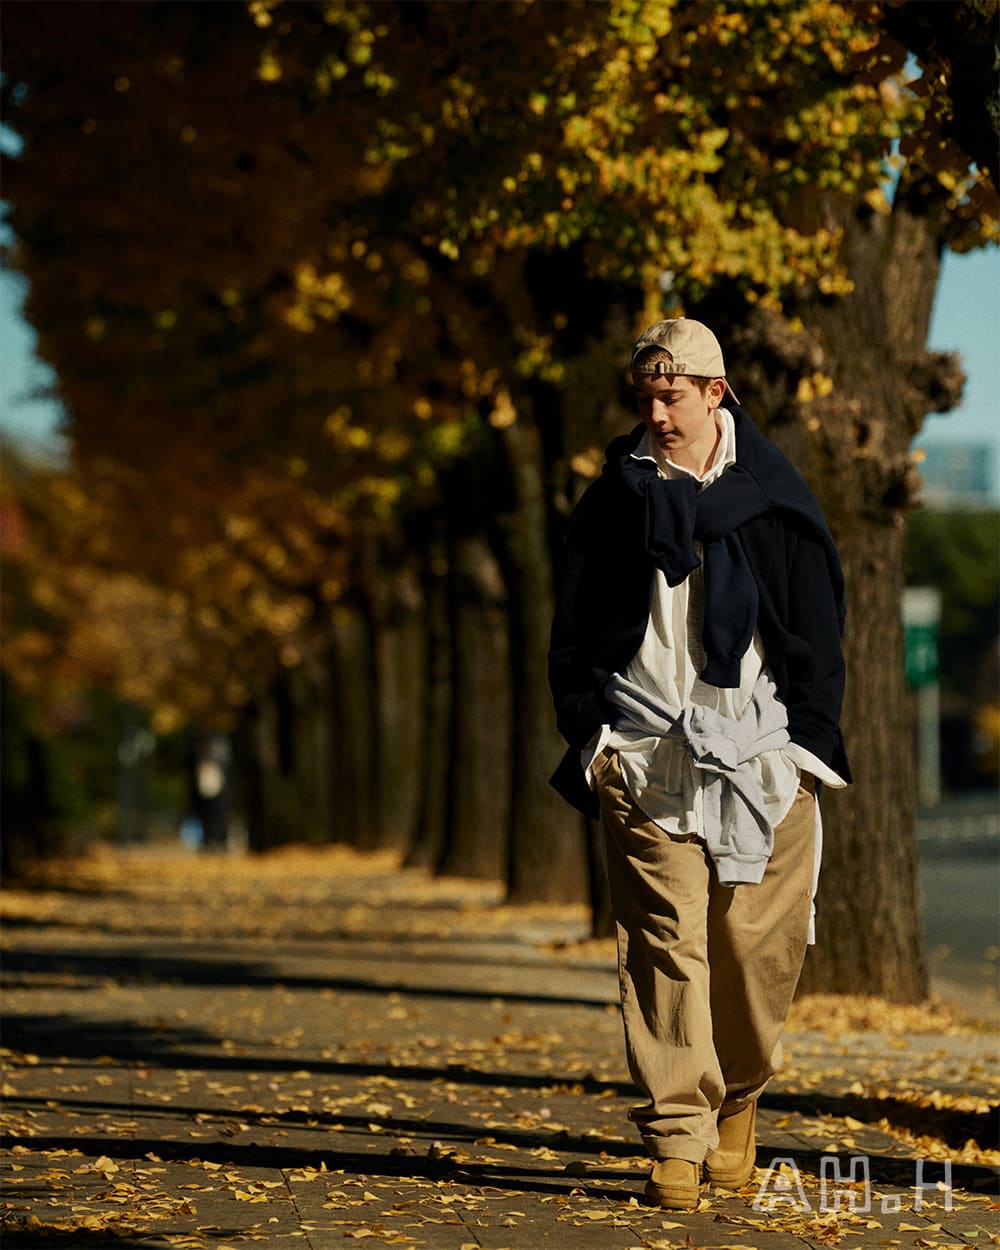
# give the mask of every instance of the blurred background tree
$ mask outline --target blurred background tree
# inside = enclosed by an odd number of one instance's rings
[[[593,898],[596,916],[606,915],[592,835],[545,784],[559,754],[545,679],[552,554],[573,501],[600,467],[603,443],[632,422],[621,381],[633,332],[663,314],[701,315],[720,331],[743,402],[801,466],[821,498],[841,547],[851,590],[847,732],[858,784],[829,804],[820,943],[806,973],[810,986],[918,998],[925,991],[914,884],[912,771],[901,660],[902,522],[918,480],[908,448],[925,415],[953,405],[962,387],[957,361],[924,349],[942,247],[979,247],[996,237],[995,1],[963,0],[944,9],[914,0],[854,4],[643,0],[452,3],[127,3],[11,5],[6,22],[4,107],[22,146],[6,172],[14,263],[31,281],[27,313],[58,376],[72,463],[39,485],[54,502],[33,514],[17,564],[25,587],[11,607],[4,664],[21,691],[72,655],[78,679],[105,683],[148,710],[159,732],[191,722],[236,733],[251,846],[296,839],[395,847],[439,871],[506,877],[511,900]]]
[[[987,786],[995,788],[1000,778],[1000,625],[997,608],[1000,603],[1000,514],[994,509],[926,509],[915,510],[907,519],[906,572],[908,585],[937,588],[941,595],[941,619],[939,635],[939,667],[941,710],[941,768],[944,788],[956,790]]]

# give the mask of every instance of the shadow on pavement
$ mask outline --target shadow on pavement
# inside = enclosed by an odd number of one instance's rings
[[[486,1070],[461,1064],[395,1064],[317,1057],[300,1051],[293,1054],[268,1054],[257,1040],[234,1044],[247,1053],[220,1053],[218,1036],[207,1031],[171,1025],[145,1026],[130,1020],[96,1020],[66,1014],[10,1017],[5,1023],[4,1045],[52,1061],[92,1061],[109,1059],[133,1066],[148,1066],[166,1070],[278,1073],[307,1070],[317,1078],[374,1078],[389,1075],[396,1081],[432,1082],[440,1081],[491,1088],[517,1088],[599,1095],[630,1095],[629,1084],[585,1076]],[[1000,1132],[995,1108],[980,1111],[917,1104],[901,1098],[878,1098],[818,1091],[806,1094],[764,1091],[761,1107],[807,1115],[849,1116],[876,1128],[883,1119],[894,1127],[938,1138],[957,1150],[972,1138],[983,1150],[1000,1148]],[[449,1126],[440,1126],[438,1132],[449,1132]]]
[[[286,951],[293,953],[296,946],[321,946],[328,951],[330,943],[348,943],[353,947],[376,947],[380,956],[390,948],[393,961],[426,961],[427,956],[422,950],[414,953],[405,949],[404,943],[425,948],[435,948],[432,962],[446,964],[483,964],[482,952],[491,947],[501,948],[488,961],[509,962],[510,948],[518,946],[535,951],[541,943],[537,933],[519,934],[507,931],[464,933],[457,936],[455,932],[375,932],[343,926],[332,925],[328,928],[297,928],[283,926],[279,939]],[[190,941],[192,930],[179,925],[130,923],[126,925],[87,920],[86,929],[88,936],[128,938],[141,945],[144,940],[153,943]],[[3,918],[6,930],[81,931],[80,919],[53,917],[12,916]],[[221,938],[254,942],[266,941],[257,930],[245,932],[220,925],[216,931],[209,925],[199,930],[200,939]],[[614,966],[606,959],[589,960],[576,957],[571,964],[553,960],[554,966],[574,971],[600,970],[614,973]],[[455,951],[455,942],[464,938],[475,942],[476,954],[470,955]],[[546,937],[545,941],[555,943],[559,940]],[[565,939],[566,944],[572,946],[572,939]],[[534,960],[528,966],[537,966]]]
[[[210,1126],[213,1120],[223,1124],[235,1121],[268,1129],[299,1127],[315,1132],[329,1131],[334,1144],[336,1131],[370,1132],[371,1124],[405,1138],[474,1142],[487,1135],[496,1143],[528,1149],[543,1146],[555,1147],[572,1154],[603,1155],[630,1158],[642,1151],[638,1141],[628,1142],[613,1138],[603,1139],[561,1131],[522,1129],[419,1118],[317,1112],[287,1111],[257,1112],[235,1106],[227,1108],[188,1106],[144,1100],[141,1107],[108,1099],[84,1100],[62,1098],[58,1100],[60,1110],[84,1111],[128,1116],[133,1120],[157,1114]],[[11,1105],[28,1109],[52,1107],[52,1099],[17,1097]],[[183,1143],[187,1158],[196,1153],[203,1158],[203,1141]],[[36,1137],[10,1138],[4,1138],[5,1144],[23,1144],[43,1140]],[[75,1145],[81,1140],[74,1136],[72,1140]],[[122,1141],[131,1142],[133,1138],[123,1137]]]
[[[153,1234],[116,1233],[112,1231],[67,1230],[43,1225],[38,1228],[18,1228],[17,1224],[1,1224],[4,1250],[52,1250],[64,1246],[77,1250],[156,1250],[160,1247],[169,1248],[171,1243]],[[239,1236],[240,1229],[220,1230],[218,1235],[224,1239]]]
[[[394,1080],[441,1081],[491,1087],[510,1087],[591,1094],[629,1094],[629,1083],[602,1079],[587,1075],[490,1071],[461,1064],[426,1065],[368,1062],[318,1057],[300,1051],[293,1054],[268,1054],[257,1041],[236,1044],[250,1053],[220,1053],[218,1034],[167,1025],[149,1027],[130,1020],[89,1019],[64,1014],[9,1017],[4,1026],[4,1044],[12,1050],[27,1052],[51,1062],[114,1060],[124,1065],[209,1072],[216,1071],[274,1073],[307,1070],[314,1076],[371,1078],[390,1075]],[[199,1046],[211,1047],[211,1051],[200,1051]]]
[[[589,1196],[621,1201],[627,1190],[592,1185],[592,1180],[625,1179],[629,1175],[618,1170],[606,1171],[588,1168],[584,1176],[568,1175],[565,1169],[471,1162],[396,1151],[385,1153],[339,1150],[334,1145],[318,1149],[275,1145],[175,1141],[153,1137],[120,1138],[73,1136],[72,1145],[86,1156],[103,1156],[122,1161],[145,1159],[165,1163],[212,1163],[231,1168],[288,1171],[302,1169],[341,1171],[352,1176],[393,1179],[442,1180],[473,1186],[496,1185],[506,1190],[546,1195],[567,1194],[573,1189],[585,1188]],[[914,1159],[867,1154],[871,1182],[906,1189],[914,1182]],[[953,1163],[950,1182],[958,1190],[995,1194],[998,1180],[991,1168]],[[637,1152],[621,1143],[569,1138],[553,1142],[550,1136],[547,1142],[569,1155],[598,1150],[630,1157]],[[66,1147],[65,1137],[40,1135],[22,1139],[11,1137],[8,1144],[28,1146],[34,1153]],[[824,1151],[796,1150],[794,1156],[797,1168],[818,1176]],[[757,1149],[757,1166],[768,1168],[774,1157],[788,1157],[788,1150],[770,1151],[765,1140]],[[472,1135],[467,1126],[438,1124],[433,1129],[455,1140]],[[646,1179],[644,1167],[636,1177],[637,1186]]]
[[[914,1187],[915,1159],[910,1157],[885,1156],[858,1150],[868,1160],[870,1179],[873,1183],[904,1189]],[[813,1175],[820,1175],[822,1159],[831,1155],[830,1151],[796,1149],[792,1152],[785,1148],[778,1150],[767,1146],[766,1131],[762,1131],[764,1140],[758,1144],[756,1160],[757,1167],[768,1168],[775,1158],[786,1158],[793,1156],[797,1169]],[[953,1163],[951,1169],[951,1184],[954,1189],[996,1195],[998,1179],[992,1167]],[[943,1173],[936,1161],[932,1161],[927,1169],[929,1182]],[[847,1167],[844,1159],[842,1166]]]
[[[281,986],[288,989],[329,990],[382,996],[395,993],[413,996],[478,1001],[502,999],[509,1002],[548,1005],[576,1005],[604,1010],[610,1005],[607,996],[588,998],[570,994],[558,995],[489,988],[413,985],[397,981],[376,982],[364,977],[323,977],[282,973],[261,962],[115,953],[95,955],[69,949],[56,953],[22,948],[5,953],[1,983],[11,987],[29,984],[32,976],[76,976],[84,979],[151,982],[232,989],[241,986],[259,988]]]
[[[603,1172],[588,1170],[586,1177],[568,1176],[563,1169],[458,1161],[446,1155],[440,1159],[413,1153],[383,1153],[337,1150],[334,1145],[320,1149],[270,1145],[176,1141],[154,1137],[115,1138],[72,1136],[72,1145],[86,1156],[105,1156],[117,1161],[148,1159],[164,1163],[213,1163],[232,1168],[283,1171],[305,1169],[339,1171],[358,1176],[397,1179],[447,1180],[468,1185],[501,1185],[508,1190],[544,1194],[562,1194],[585,1185],[590,1196],[621,1200],[623,1190],[590,1185],[590,1179],[623,1179],[627,1175],[618,1170]],[[22,1138],[11,1137],[6,1144],[29,1146],[33,1153],[62,1148],[68,1143],[66,1137],[42,1135]],[[437,1125],[437,1130],[457,1139],[482,1132],[457,1125]],[[595,1143],[595,1139],[583,1139],[590,1153],[598,1147],[617,1146],[621,1152],[623,1143]],[[568,1153],[577,1153],[576,1138],[559,1145]],[[626,1153],[626,1157],[636,1154],[633,1148]]]
[[[995,1104],[990,1110],[976,1111],[922,1105],[898,1098],[874,1098],[853,1094],[832,1094],[817,1092],[804,1095],[765,1092],[761,1099],[762,1106],[809,1115],[830,1115],[842,1118],[848,1116],[874,1126],[884,1118],[895,1128],[906,1129],[921,1135],[931,1134],[958,1150],[971,1138],[983,1149],[997,1149],[1000,1145],[1000,1125]]]

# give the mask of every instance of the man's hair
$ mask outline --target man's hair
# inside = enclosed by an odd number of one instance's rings
[[[632,373],[633,379],[637,376],[643,376],[641,369],[637,370],[635,366],[654,365],[660,362],[669,364],[673,363],[673,359],[669,352],[660,346],[652,345],[640,351],[632,363]],[[709,385],[713,379],[708,377],[701,377],[685,374],[680,376],[687,376],[703,396],[706,394]]]

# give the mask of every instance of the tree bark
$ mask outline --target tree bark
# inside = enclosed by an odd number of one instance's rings
[[[440,862],[445,844],[448,806],[448,770],[450,766],[451,720],[453,705],[451,690],[452,662],[447,584],[448,558],[444,538],[439,534],[430,539],[426,556],[424,593],[425,611],[424,643],[426,676],[422,714],[422,763],[419,806],[415,835],[406,857],[407,866],[433,868]]]
[[[240,735],[246,746],[242,787],[245,798],[249,848],[254,851],[263,851],[295,841],[300,827],[300,814],[294,764],[291,712],[287,689],[287,675],[283,673],[265,690],[260,692],[248,709]]]
[[[502,880],[505,875],[510,798],[510,677],[505,592],[499,568],[484,535],[456,536],[452,547],[451,606],[452,682],[453,715],[449,770],[450,793],[446,837],[438,871],[443,875]]]
[[[904,688],[900,610],[902,586],[902,534],[885,526],[860,525],[839,540],[848,586],[849,629],[846,646],[849,678],[842,721],[854,772],[854,785],[846,791],[824,793],[824,860],[817,905],[817,944],[809,952],[802,980],[803,990],[872,994],[898,1001],[920,1001],[927,993],[916,876],[914,762],[909,710]]]
[[[962,384],[953,358],[924,349],[941,255],[934,199],[922,187],[900,188],[891,216],[864,212],[847,221],[843,255],[856,289],[846,297],[800,305],[794,310],[807,328],[799,332],[780,315],[760,314],[734,333],[736,363],[726,362],[754,416],[769,415],[768,433],[783,447],[817,493],[840,550],[847,581],[848,609],[845,644],[848,675],[842,723],[855,782],[847,791],[823,793],[825,847],[817,913],[818,944],[810,950],[800,987],[804,990],[872,994],[898,1001],[920,1001],[927,991],[916,877],[914,755],[902,656],[903,514],[919,484],[909,447],[927,412],[944,410],[954,404]],[[835,384],[829,396],[804,403],[798,383],[825,373]]]
[[[585,823],[589,868],[589,901],[591,922],[590,929],[592,938],[603,938],[617,935],[617,931],[608,878],[603,843],[604,833],[600,821],[587,819]]]
[[[331,768],[334,803],[334,837],[357,847],[370,849],[379,845],[378,808],[376,797],[375,723],[374,710],[376,685],[369,623],[358,605],[344,603],[337,606],[331,631],[331,674],[330,695],[334,728]]]
[[[330,677],[328,660],[309,658],[288,673],[286,679],[292,704],[293,766],[297,828],[295,840],[310,844],[324,844],[338,839],[339,832],[335,822],[330,762],[333,751],[333,728],[331,724],[329,687]]]
[[[55,799],[51,762],[51,745],[34,731],[22,701],[7,674],[0,672],[0,722],[4,726],[0,738],[0,764],[4,783],[0,789],[0,823],[4,832],[0,842],[0,875],[8,881],[18,876],[34,860],[57,854],[66,849],[67,842],[66,831]]]
[[[587,897],[587,855],[581,818],[547,784],[564,749],[556,730],[547,680],[547,658],[553,598],[546,487],[540,434],[536,425],[523,417],[499,431],[511,485],[512,505],[500,519],[504,572],[509,591],[513,693],[510,838],[507,877],[509,901],[579,901]]]
[[[405,852],[413,843],[418,822],[424,759],[423,739],[427,653],[423,595],[409,571],[384,573],[389,585],[374,613],[373,643],[377,692],[377,724],[376,799],[379,846]]]

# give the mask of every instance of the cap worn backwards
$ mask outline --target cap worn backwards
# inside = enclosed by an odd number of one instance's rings
[[[636,341],[633,347],[630,370],[634,374],[666,376],[683,375],[705,378],[726,378],[726,372],[722,349],[714,333],[702,323],[689,317],[658,321],[645,330]],[[669,361],[662,360],[637,362],[636,358],[645,350],[653,347],[659,348],[669,356]],[[727,387],[735,402],[739,402],[727,381]]]

